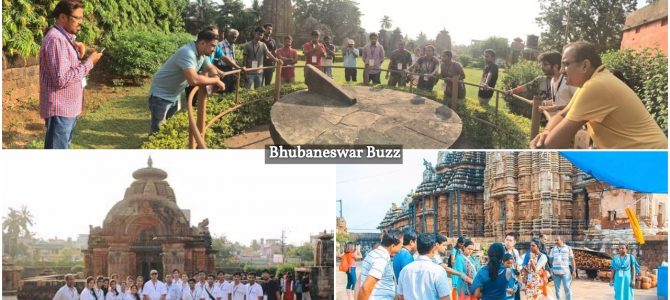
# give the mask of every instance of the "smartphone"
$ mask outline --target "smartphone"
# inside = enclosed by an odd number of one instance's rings
[[[103,53],[106,49],[106,47],[104,47],[100,49],[99,53]]]

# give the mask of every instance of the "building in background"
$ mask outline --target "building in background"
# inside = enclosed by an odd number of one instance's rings
[[[623,28],[623,35],[621,45],[621,49],[628,48],[638,50],[642,48],[660,48],[667,58],[668,52],[668,0],[656,0],[648,5],[630,13],[626,18],[625,24]]]

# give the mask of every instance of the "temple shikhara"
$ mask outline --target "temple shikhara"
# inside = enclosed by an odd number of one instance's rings
[[[137,170],[132,174],[135,181],[127,188],[123,199],[114,205],[107,215],[101,227],[90,227],[90,235],[87,250],[84,250],[85,272],[87,276],[118,273],[121,279],[131,275],[142,275],[148,279],[150,269],[158,269],[160,277],[176,269],[190,273],[204,270],[212,273],[215,269],[215,252],[212,248],[207,218],[194,227],[190,222],[190,211],[179,209],[174,191],[166,180],[168,173],[152,166],[151,157],[147,167]]]
[[[633,253],[638,254],[646,264],[653,268],[667,259],[667,195],[644,194],[611,186],[592,177],[577,168],[557,152],[439,152],[435,166],[424,160],[425,169],[421,183],[401,201],[400,205],[393,203],[380,224],[379,229],[411,227],[418,232],[437,233],[450,237],[466,236],[484,243],[503,240],[505,233],[514,231],[518,234],[521,248],[532,237],[546,234],[553,245],[553,237],[559,235],[572,246],[583,247],[610,253],[621,243],[629,243]],[[624,208],[633,206],[648,243],[637,246]]]

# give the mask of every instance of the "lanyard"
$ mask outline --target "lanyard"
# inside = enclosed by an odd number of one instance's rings
[[[73,48],[74,49],[76,54],[77,54],[78,59],[81,59],[80,54],[75,45],[70,38],[60,26],[56,25],[54,25],[53,28],[54,28],[62,34],[67,40]]]
[[[556,99],[556,94],[557,94],[559,90],[561,85],[564,78],[564,77],[562,74],[561,76],[558,83],[555,91],[552,90],[552,99],[555,103]]]
[[[253,60],[256,60],[258,50],[260,49],[260,40],[258,43],[258,47],[254,46],[252,41],[252,48],[254,49],[254,53]]]

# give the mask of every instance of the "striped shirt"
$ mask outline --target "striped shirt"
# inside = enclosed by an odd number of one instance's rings
[[[569,266],[574,256],[572,250],[569,246],[564,244],[563,247],[556,246],[550,251],[550,255],[552,258],[552,274],[559,275],[570,274]]]
[[[386,248],[379,246],[379,247],[371,251],[367,255],[362,263],[361,270],[361,275],[360,285],[362,287],[368,275],[379,280],[374,287],[370,294],[370,300],[381,299],[393,299],[395,295],[396,283],[395,285],[394,275],[390,255]]]
[[[57,25],[54,25],[46,34],[40,48],[39,55],[40,97],[40,117],[47,118],[55,116],[68,117],[76,117],[81,114],[83,102],[83,86],[82,81],[88,74],[93,67],[93,62],[89,59],[84,62],[80,61],[78,52],[74,47],[75,36],[68,33]],[[66,34],[60,33],[59,29]]]

